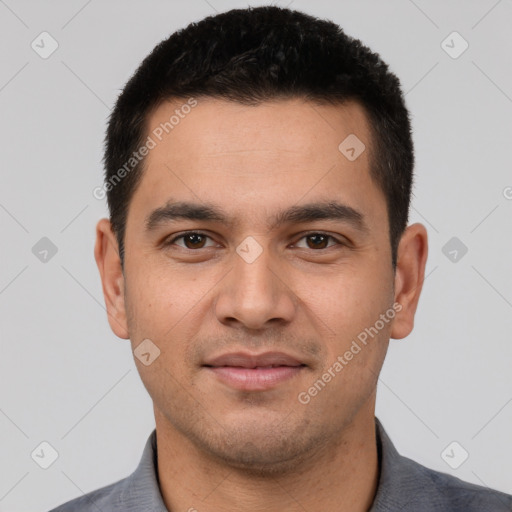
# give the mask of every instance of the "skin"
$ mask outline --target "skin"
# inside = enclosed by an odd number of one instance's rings
[[[200,98],[196,107],[148,154],[143,178],[131,201],[126,224],[124,274],[121,269],[116,240],[107,218],[98,221],[95,256],[101,277],[110,325],[117,337],[131,340],[132,350],[148,337],[162,351],[148,367],[135,358],[140,376],[153,401],[157,433],[159,479],[164,502],[169,510],[227,511],[286,510],[366,511],[371,507],[379,477],[374,420],[377,379],[391,338],[402,339],[411,332],[424,277],[427,254],[427,234],[423,224],[409,225],[400,241],[396,273],[392,269],[386,199],[369,174],[370,132],[363,108],[353,101],[342,106],[319,106],[296,98],[248,106],[211,98]],[[297,357],[306,366],[292,378],[264,391],[241,391],[227,385],[202,366],[207,359],[225,352],[246,351],[257,353],[275,349]],[[346,221],[327,219],[281,225],[269,231],[266,221],[279,210],[319,200],[337,200],[361,212],[368,230],[362,232]],[[218,222],[182,220],[161,224],[152,232],[145,231],[145,218],[169,200],[216,203],[238,222],[230,227]],[[396,302],[402,308],[307,405],[299,402],[298,393],[306,391],[347,351],[360,332],[374,324]],[[356,134],[367,148],[355,161],[349,161],[337,147],[350,134]],[[235,250],[248,235],[255,239],[263,251],[256,260],[248,264]],[[162,104],[149,116],[149,131],[168,119],[182,103],[176,101]],[[164,241],[190,230],[200,230],[206,237],[164,245]],[[317,232],[333,236],[328,242],[305,236]]]

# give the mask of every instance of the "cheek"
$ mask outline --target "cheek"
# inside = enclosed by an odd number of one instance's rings
[[[186,312],[188,301],[187,287],[183,286],[184,282],[173,278],[174,274],[161,272],[150,272],[151,267],[147,266],[143,269],[130,273],[130,278],[127,284],[127,300],[130,305],[130,312],[137,324],[143,327],[153,326],[158,333],[158,326],[168,325],[168,328],[174,324],[173,320]]]
[[[393,319],[395,315],[392,305],[392,290],[388,278],[370,277],[369,273],[361,269],[357,272],[352,268],[350,272],[345,272],[322,287],[319,293],[309,297],[306,303],[320,320],[318,324],[322,329],[322,338],[326,348],[325,371],[333,366],[339,356],[343,358],[343,370],[335,373],[341,377],[336,379],[336,382],[344,381],[350,386],[360,386],[374,380],[373,372],[378,373],[386,352]],[[384,314],[385,318],[380,317]]]
[[[320,280],[323,284],[319,286],[319,280],[303,288],[302,297],[305,303],[319,314],[334,331],[344,331],[353,328],[359,329],[365,327],[369,322],[373,323],[382,311],[387,307],[391,292],[390,284],[381,278],[375,278],[363,269],[352,267],[340,270],[337,275],[332,275]]]
[[[166,368],[175,373],[183,373],[188,362],[186,351],[191,342],[197,335],[207,313],[208,303],[204,294],[209,288],[194,286],[193,281],[197,278],[190,278],[183,273],[159,272],[150,273],[146,271],[130,275],[126,289],[127,317],[130,337],[133,351],[145,338],[150,340],[160,349],[160,355],[149,373],[149,367],[139,364],[139,371],[150,380],[152,373],[157,372],[162,364],[162,372]]]

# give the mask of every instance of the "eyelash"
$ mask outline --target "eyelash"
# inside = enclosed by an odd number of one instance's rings
[[[200,231],[187,231],[168,240],[164,241],[164,246],[170,246],[174,244],[177,240],[184,238],[189,235],[198,235],[212,239],[209,235]],[[302,236],[299,240],[316,235],[324,236],[334,241],[339,245],[347,245],[335,237],[327,233],[319,231],[313,231],[307,233]],[[193,252],[198,251],[201,249],[205,249],[204,247],[197,249],[191,249],[184,247],[178,246],[182,249]],[[319,252],[328,249],[333,246],[329,246],[321,249],[311,249],[312,251]]]

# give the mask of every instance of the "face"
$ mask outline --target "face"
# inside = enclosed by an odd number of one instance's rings
[[[146,364],[135,358],[141,378],[154,403],[157,428],[177,434],[206,454],[239,467],[264,468],[294,463],[329,445],[354,419],[373,421],[376,382],[391,336],[401,337],[411,329],[418,287],[397,307],[392,307],[408,281],[406,271],[393,273],[385,196],[369,176],[370,132],[365,112],[356,102],[340,106],[320,106],[297,99],[246,106],[221,100],[201,99],[177,124],[149,151],[142,180],[131,201],[126,224],[124,276],[114,250],[105,249],[116,244],[111,233],[96,250],[108,299],[111,326],[119,337],[130,338],[134,351],[145,339]],[[148,135],[168,120],[182,104],[175,101],[163,104],[150,116]],[[338,146],[352,133],[367,147],[354,159],[362,146],[355,146],[355,151]],[[408,262],[403,246],[401,262]]]

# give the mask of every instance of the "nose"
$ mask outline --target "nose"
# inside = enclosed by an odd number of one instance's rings
[[[285,325],[291,322],[295,314],[298,301],[289,283],[286,282],[286,276],[280,269],[280,264],[268,248],[264,248],[256,259],[244,258],[242,252],[234,254],[234,264],[232,269],[222,281],[215,303],[215,313],[219,321],[223,324],[233,326],[237,323],[241,324],[248,329],[262,329],[280,324]]]

